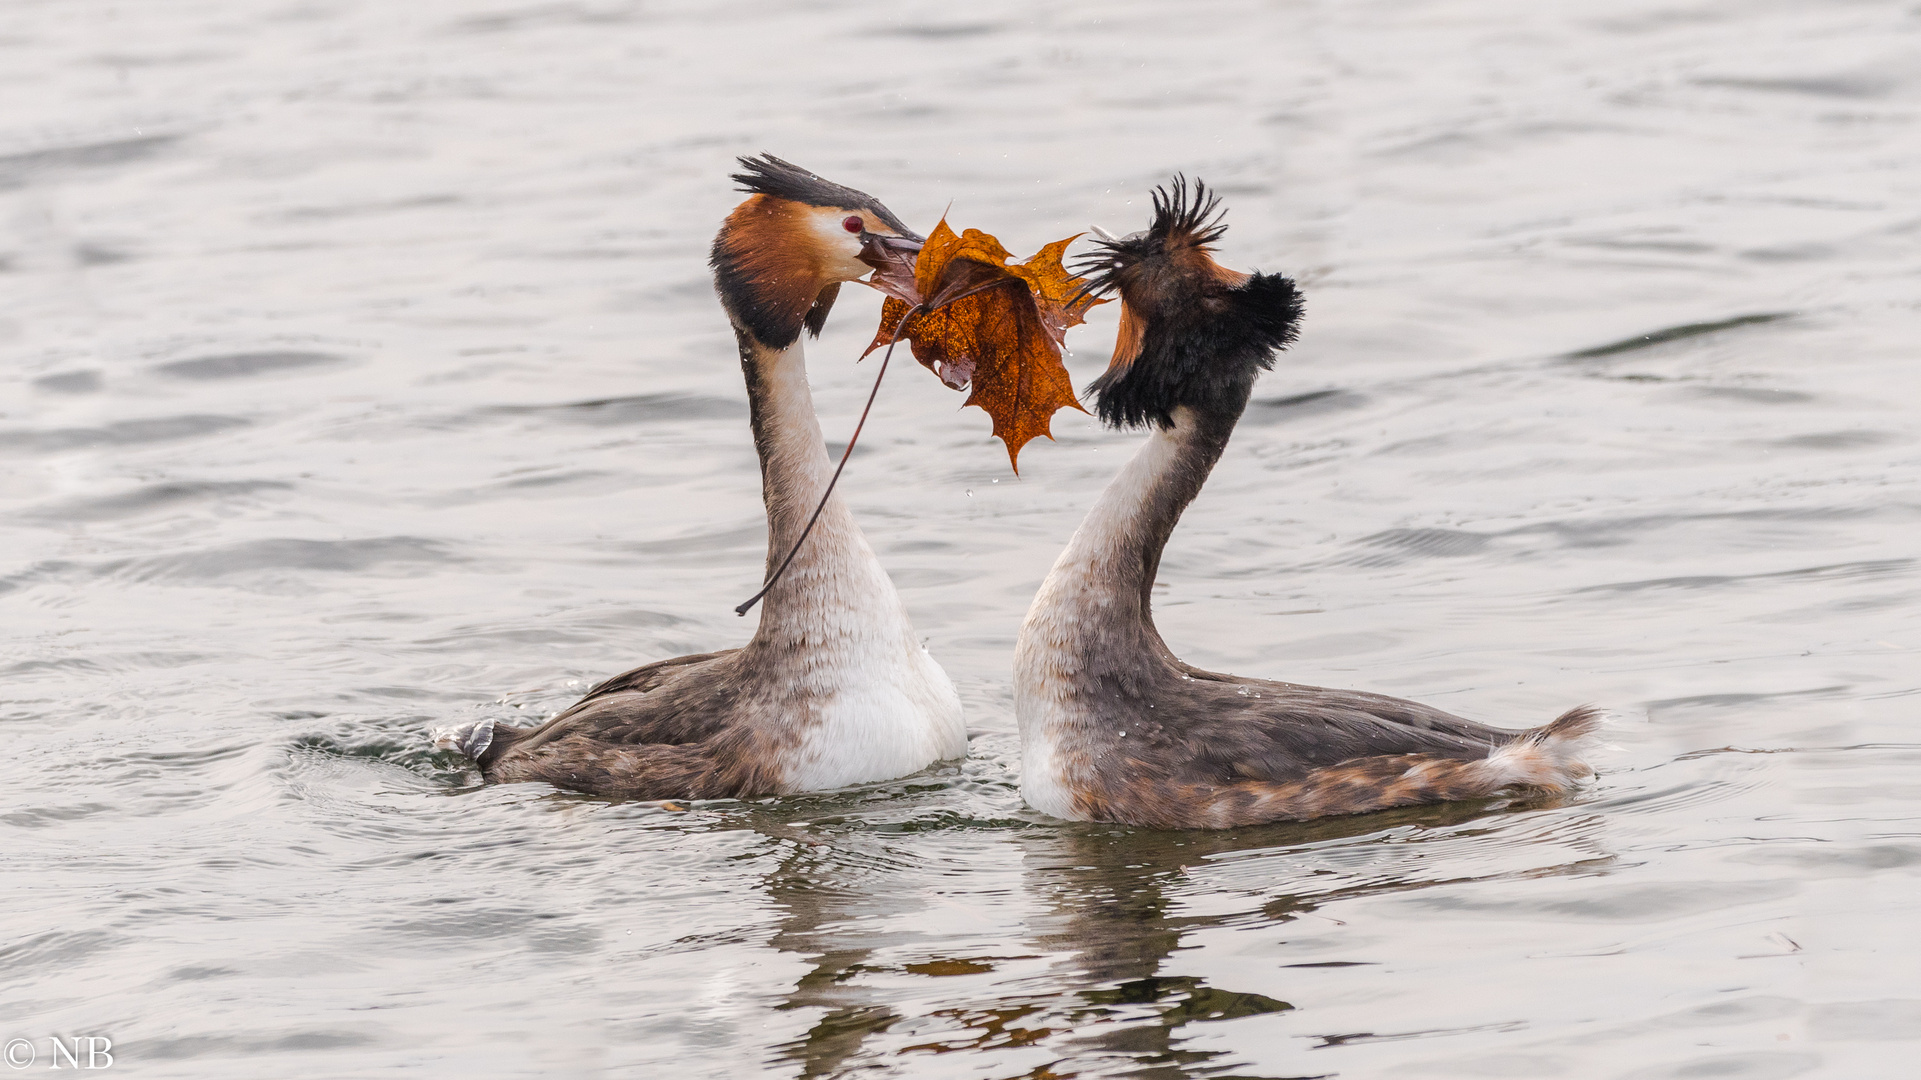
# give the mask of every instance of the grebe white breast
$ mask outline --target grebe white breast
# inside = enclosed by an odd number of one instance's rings
[[[1258,374],[1295,338],[1302,302],[1294,283],[1282,275],[1230,271],[1213,261],[1210,244],[1226,231],[1204,186],[1178,180],[1156,193],[1154,222],[1144,232],[1102,242],[1090,268],[1096,289],[1119,292],[1123,307],[1113,361],[1093,385],[1099,417],[1111,427],[1150,428],[1149,440],[1103,492],[1044,581],[1020,630],[1015,656],[1015,699],[1023,752],[1022,795],[1032,807],[1057,817],[1169,828],[1215,828],[1370,811],[1395,806],[1482,797],[1510,788],[1559,793],[1592,771],[1579,759],[1579,741],[1598,727],[1600,712],[1579,707],[1544,726],[1524,731],[1495,729],[1416,703],[1380,695],[1217,674],[1181,662],[1161,639],[1151,615],[1151,594],[1164,546],[1228,444]]]
[[[650,799],[736,797],[822,790],[905,775],[967,751],[961,706],[950,679],[921,645],[899,595],[838,494],[829,497],[807,541],[765,596],[753,638],[741,648],[658,661],[607,679],[558,716],[530,730],[496,725],[489,719],[436,732],[436,744],[468,754],[491,782],[540,781],[597,794]],[[711,263],[720,299],[737,336],[768,520],[768,576],[799,538],[833,474],[807,381],[801,331],[818,336],[841,285],[869,271],[861,256],[883,248],[912,253],[923,240],[874,198],[770,156],[740,159],[745,171],[733,177],[751,196],[727,217],[713,245]]]

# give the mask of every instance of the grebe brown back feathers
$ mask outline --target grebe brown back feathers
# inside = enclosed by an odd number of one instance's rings
[[[1023,749],[1022,793],[1031,806],[1058,817],[1172,828],[1217,828],[1486,796],[1511,787],[1561,792],[1590,770],[1576,758],[1577,742],[1598,725],[1599,712],[1577,707],[1545,727],[1520,732],[1487,727],[1417,703],[1379,695],[1216,674],[1182,663],[1163,642],[1152,620],[1151,594],[1164,544],[1226,447],[1258,375],[1295,336],[1302,303],[1293,282],[1281,275],[1237,273],[1214,263],[1208,246],[1225,231],[1204,186],[1177,182],[1155,194],[1155,221],[1143,232],[1101,244],[1095,287],[1120,291],[1123,307],[1114,361],[1094,385],[1100,418],[1112,427],[1150,427],[1150,439],[1103,493],[1051,570],[1029,610],[1015,649],[1015,698]]]
[[[608,679],[547,723],[531,729],[501,728],[486,720],[436,733],[436,744],[468,754],[491,781],[545,781],[574,790],[636,798],[717,798],[821,790],[904,775],[967,750],[960,705],[951,682],[920,644],[898,594],[838,494],[828,498],[812,534],[763,601],[755,634],[745,647],[655,662]],[[832,473],[808,384],[800,334],[819,334],[841,284],[868,272],[860,256],[877,248],[916,249],[921,239],[876,200],[773,157],[740,160],[746,170],[734,177],[751,196],[730,214],[715,241],[711,261],[718,293],[738,339],[769,524],[768,574],[800,536]]]

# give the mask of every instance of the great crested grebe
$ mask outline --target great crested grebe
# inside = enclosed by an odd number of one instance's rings
[[[1560,793],[1591,771],[1578,759],[1578,741],[1596,729],[1602,714],[1589,706],[1573,709],[1543,727],[1518,732],[1487,727],[1426,706],[1385,696],[1223,675],[1178,660],[1159,636],[1149,606],[1160,559],[1172,531],[1225,449],[1258,375],[1295,336],[1302,304],[1294,283],[1283,275],[1233,272],[1212,260],[1210,244],[1226,231],[1204,186],[1179,180],[1155,193],[1153,223],[1144,232],[1105,241],[1093,259],[1094,289],[1119,292],[1123,303],[1114,360],[1092,388],[1100,418],[1111,427],[1151,428],[1149,440],[1101,495],[1046,578],[1021,628],[1015,654],[1015,700],[1023,751],[1022,795],[1032,807],[1057,817],[1169,828],[1219,828],[1487,796],[1508,788]]]
[[[497,727],[489,719],[436,733],[436,744],[468,754],[492,782],[539,781],[597,794],[651,799],[736,797],[820,790],[901,776],[967,752],[961,706],[951,681],[918,641],[902,601],[838,495],[828,498],[811,535],[764,598],[756,631],[745,647],[654,662],[611,678],[548,722],[531,729]],[[767,572],[794,546],[829,483],[832,470],[812,401],[800,338],[803,328],[817,337],[842,284],[868,272],[860,256],[883,248],[912,253],[923,240],[875,199],[770,156],[740,159],[745,171],[732,177],[752,196],[727,216],[710,256],[717,291],[738,339],[769,525]]]

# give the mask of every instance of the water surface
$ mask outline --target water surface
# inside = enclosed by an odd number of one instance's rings
[[[1921,9],[1905,3],[1515,2],[865,5],[846,3],[15,3],[0,34],[0,481],[0,863],[6,874],[0,1037],[111,1036],[118,1070],[141,1076],[1429,1077],[1857,1077],[1899,1074],[1921,1038],[1913,901],[1921,871],[1921,562],[1916,347],[1921,337]],[[1008,666],[1019,615],[1088,504],[1138,440],[1066,412],[1013,476],[982,415],[910,365],[894,374],[842,487],[968,709],[969,759],[861,790],[671,812],[522,786],[488,787],[424,742],[429,727],[479,715],[526,723],[634,663],[741,643],[752,628],[729,610],[758,585],[764,532],[734,346],[703,267],[732,155],[765,149],[875,193],[911,223],[985,226],[1020,253],[1088,226],[1139,228],[1147,189],[1179,169],[1219,186],[1231,208],[1225,263],[1295,273],[1309,295],[1304,337],[1272,374],[1164,560],[1157,621],[1187,660],[1223,670],[1407,695],[1495,724],[1529,726],[1590,700],[1615,710],[1597,784],[1560,803],[1460,805],[1206,835],[1059,824],[1021,806]],[[878,297],[849,289],[811,357],[825,428],[843,439],[865,394]],[[1114,331],[1111,306],[1070,339],[1077,383],[1098,373]]]

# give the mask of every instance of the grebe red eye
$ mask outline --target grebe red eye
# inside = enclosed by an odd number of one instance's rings
[[[864,229],[864,224],[862,218],[857,215],[851,215],[844,219],[843,224],[844,229],[851,233],[861,233]]]

